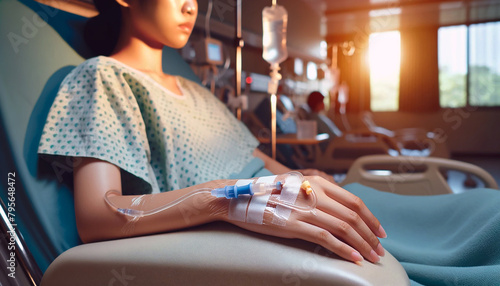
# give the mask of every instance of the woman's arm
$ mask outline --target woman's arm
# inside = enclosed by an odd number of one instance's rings
[[[74,186],[76,219],[79,235],[83,242],[89,242],[170,231],[207,223],[227,217],[227,208],[228,200],[218,200],[209,194],[202,194],[191,197],[179,205],[153,215],[142,217],[134,222],[129,222],[131,218],[119,213],[107,204],[104,199],[107,191],[114,190],[122,194],[120,168],[110,163],[92,158],[81,158],[81,163],[74,167]],[[162,206],[194,190],[201,188],[215,188],[234,183],[230,179],[210,182],[179,190],[151,195],[146,195],[143,199],[142,209],[147,210]],[[129,208],[139,196],[112,196],[111,201],[119,207]]]
[[[268,156],[264,153],[258,149],[256,148],[253,153],[253,156],[259,158],[264,161],[265,167],[268,170],[274,174],[283,174],[292,171],[291,169],[283,165],[277,161]]]
[[[307,177],[317,196],[317,205],[314,213],[292,212],[285,225],[272,224],[274,213],[267,208],[263,219],[268,223],[260,224],[233,221],[228,218],[229,200],[213,197],[209,194],[201,194],[190,197],[178,205],[153,215],[143,217],[131,223],[130,218],[118,212],[107,204],[104,199],[106,191],[115,190],[121,193],[120,169],[111,163],[91,158],[82,158],[81,163],[74,167],[75,210],[78,230],[82,241],[89,242],[170,231],[207,223],[218,220],[230,222],[243,228],[260,233],[287,238],[296,238],[316,243],[350,261],[361,261],[363,256],[372,262],[377,262],[384,251],[377,237],[385,237],[385,232],[378,221],[359,198],[317,176]],[[143,196],[141,209],[148,210],[162,206],[194,190],[201,188],[216,188],[234,184],[236,180],[218,180],[170,192]],[[139,196],[115,196],[111,198],[114,204],[122,208],[129,208]],[[308,196],[301,192],[297,200],[308,200]]]

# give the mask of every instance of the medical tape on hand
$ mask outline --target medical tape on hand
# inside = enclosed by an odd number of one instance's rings
[[[235,221],[245,222],[248,204],[249,204],[251,197],[249,196],[239,196],[239,197],[231,199],[229,205],[228,215],[228,219]],[[253,180],[249,179],[251,180],[239,180],[234,184],[237,186],[241,186],[246,185],[253,182]]]
[[[248,223],[263,224],[264,213],[269,199],[271,194],[271,190],[269,192],[263,195],[253,196],[248,207],[246,221]],[[265,176],[267,177],[262,177],[257,180],[256,183],[260,183],[273,184],[277,176]]]
[[[279,200],[282,202],[287,203],[292,205],[295,204],[302,182],[298,176],[288,176],[285,180],[283,187]],[[285,206],[277,205],[275,211],[273,218],[272,223],[277,225],[284,226],[286,222],[291,214],[291,209]]]

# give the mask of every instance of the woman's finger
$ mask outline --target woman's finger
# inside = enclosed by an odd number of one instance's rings
[[[315,189],[323,189],[325,194],[330,198],[338,202],[353,211],[357,213],[371,230],[375,234],[379,237],[383,238],[387,237],[385,231],[378,220],[369,210],[364,203],[360,198],[345,190],[338,186],[331,184],[327,181],[319,177],[314,177],[310,180],[311,186]]]
[[[297,230],[296,238],[306,240],[320,245],[336,254],[341,257],[347,260],[354,262],[359,262],[363,261],[362,255],[352,247],[334,236],[331,232],[315,225],[310,224],[306,222],[301,221],[297,221]]]
[[[357,230],[352,227],[349,223],[338,218],[330,215],[320,210],[316,210],[314,214],[302,215],[304,216],[298,218],[299,220],[316,226],[331,233],[333,236],[349,245],[355,249],[368,260],[374,263],[378,262],[380,259],[379,255],[375,252],[373,247],[359,234]]]
[[[329,215],[349,224],[362,238],[363,240],[367,242],[376,253],[381,256],[385,256],[385,252],[379,241],[377,237],[367,225],[360,215],[354,211],[348,208],[334,200],[328,198],[318,199],[317,209],[322,211]]]

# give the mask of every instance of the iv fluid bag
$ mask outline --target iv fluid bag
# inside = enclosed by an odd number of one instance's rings
[[[274,5],[270,7],[265,7],[262,12],[263,26],[263,59],[272,64],[278,64],[284,61],[288,56],[286,44],[286,39],[287,21],[288,15],[286,9],[282,6]]]

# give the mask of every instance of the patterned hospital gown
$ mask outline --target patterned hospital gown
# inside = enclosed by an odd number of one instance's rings
[[[243,124],[235,118],[221,102],[206,89],[193,82],[181,77],[176,77],[182,95],[178,95],[165,88],[146,74],[109,57],[100,56],[89,59],[78,66],[64,79],[48,116],[38,150],[38,154],[61,155],[48,157],[65,158],[61,156],[93,157],[110,162],[121,168],[122,176],[122,187],[124,194],[155,193],[183,188],[216,179],[228,178],[231,174],[240,172],[253,158],[252,153],[259,143]]]

